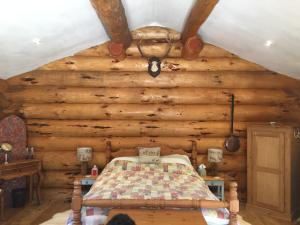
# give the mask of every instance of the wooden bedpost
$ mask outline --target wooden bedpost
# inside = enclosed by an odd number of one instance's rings
[[[230,220],[229,225],[238,225],[237,215],[239,211],[239,203],[237,190],[237,186],[238,186],[236,182],[231,182],[230,185],[230,198],[229,202]]]
[[[197,165],[198,167],[197,162],[197,145],[196,141],[192,141],[192,163],[194,168],[197,169]]]
[[[112,146],[111,148],[111,143],[112,142],[108,141],[106,143],[106,164],[108,164],[110,162],[111,158],[111,150]]]
[[[81,215],[82,197],[81,188],[81,184],[80,180],[77,180],[77,178],[74,182],[74,188],[73,192],[72,201],[71,207],[73,212],[73,225],[81,225]]]

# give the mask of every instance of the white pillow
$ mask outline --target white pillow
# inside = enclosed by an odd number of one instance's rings
[[[188,156],[184,155],[177,154],[173,154],[171,155],[161,156],[161,163],[178,163],[190,166],[192,166],[191,162]]]
[[[154,164],[160,163],[160,147],[140,147],[138,148],[139,152],[139,162],[142,163],[156,163]]]

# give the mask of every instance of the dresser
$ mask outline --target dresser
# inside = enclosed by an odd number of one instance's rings
[[[300,140],[294,136],[295,127],[280,125],[276,126],[266,125],[253,125],[248,127],[247,132],[247,207],[257,208],[261,212],[265,212],[272,216],[291,221],[299,217],[300,213]]]
[[[30,160],[20,160],[11,162],[7,164],[0,164],[0,180],[10,180],[15,179],[21,177],[27,177],[28,200],[31,201],[33,200],[33,192],[37,193],[36,194],[37,200],[39,204],[41,200],[40,193],[40,189],[42,177],[41,168],[41,161],[36,159],[32,159]],[[1,217],[3,217],[3,206],[4,208],[3,198],[1,198]],[[35,185],[34,186],[33,177],[37,175],[37,181]],[[2,191],[6,191],[3,188]],[[2,197],[2,193],[1,191],[1,195]]]

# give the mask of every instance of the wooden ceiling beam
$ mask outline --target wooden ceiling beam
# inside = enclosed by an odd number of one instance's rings
[[[126,49],[130,46],[132,39],[131,34],[129,29],[125,12],[123,5],[121,0],[90,0],[109,37],[110,37],[111,41],[108,46],[109,51],[112,57],[118,60],[123,60],[126,56]]]
[[[196,0],[195,4],[191,10],[189,16],[188,16],[182,33],[181,40],[183,44],[182,57],[188,60],[191,60],[196,58],[203,48],[203,42],[199,36],[197,34],[198,31],[201,26],[206,20],[218,2],[218,0]]]

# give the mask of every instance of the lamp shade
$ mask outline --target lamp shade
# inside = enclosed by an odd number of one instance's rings
[[[208,151],[208,162],[219,163],[223,160],[223,150],[221,149],[213,148],[209,148]]]
[[[77,159],[82,162],[86,162],[91,160],[92,158],[92,148],[90,147],[78,147],[77,150]]]
[[[2,151],[8,152],[12,150],[12,145],[8,143],[3,143],[0,145],[0,149],[4,150]]]

